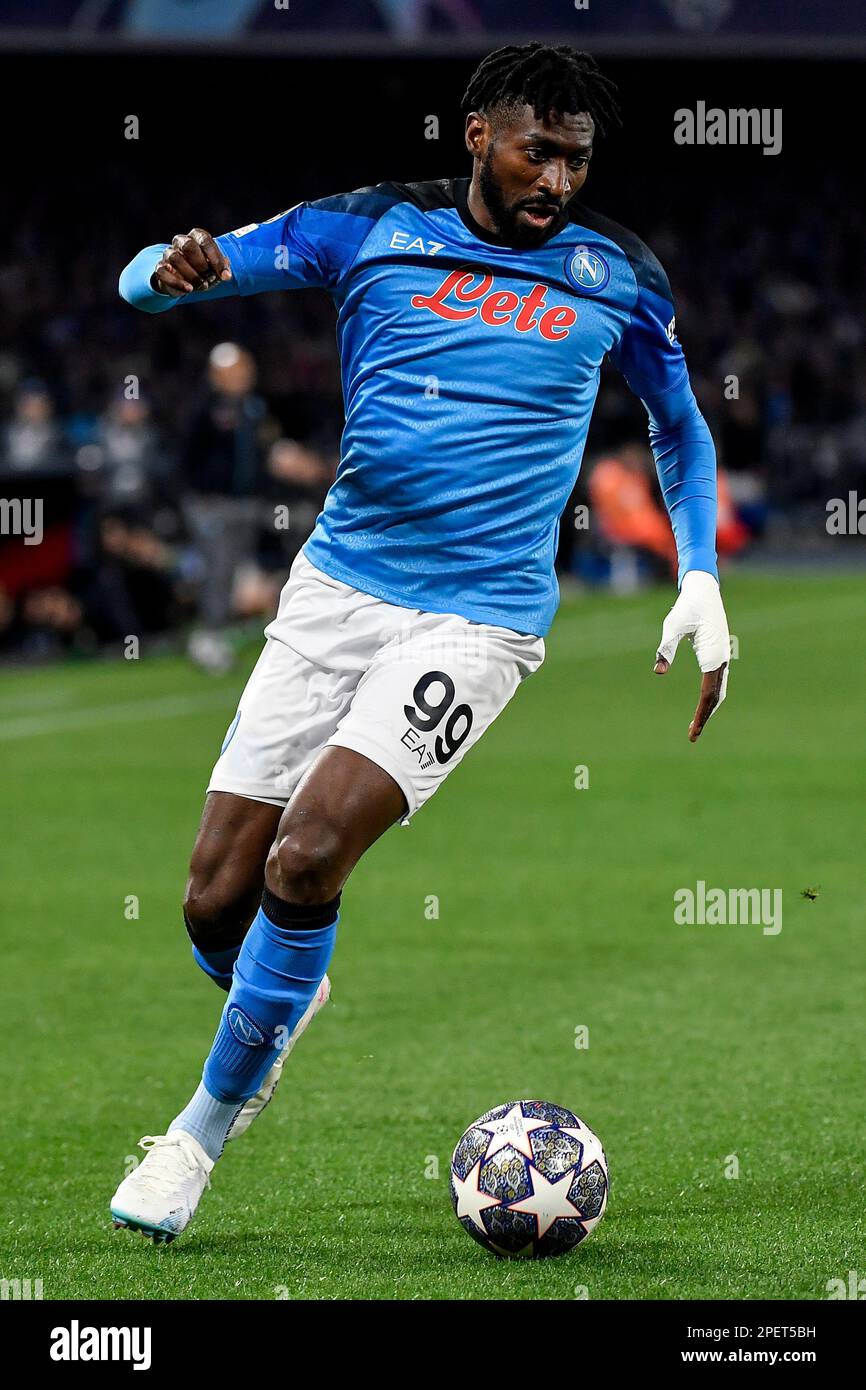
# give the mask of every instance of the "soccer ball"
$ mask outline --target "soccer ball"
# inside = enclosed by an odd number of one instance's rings
[[[564,1253],[575,1248],[602,1221],[608,1196],[608,1168],[599,1138],[571,1111],[549,1102],[525,1100],[506,1103],[486,1112],[467,1129],[456,1146],[451,1163],[451,1194],[455,1212],[466,1232],[488,1250],[500,1256],[538,1258]]]

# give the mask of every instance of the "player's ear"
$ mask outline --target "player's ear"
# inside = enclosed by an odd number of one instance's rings
[[[490,123],[484,116],[477,112],[471,112],[467,114],[465,130],[465,141],[468,152],[478,158],[485,158],[490,137]]]

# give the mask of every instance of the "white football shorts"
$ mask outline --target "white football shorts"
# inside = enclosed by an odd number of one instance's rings
[[[399,607],[353,588],[316,569],[301,552],[295,560],[274,620],[265,628],[266,644],[246,686],[207,788],[284,806],[319,752],[328,745],[353,749],[383,768],[402,789],[408,807],[403,823],[422,806],[508,703],[522,680],[541,665],[545,652],[543,639],[456,616]]]

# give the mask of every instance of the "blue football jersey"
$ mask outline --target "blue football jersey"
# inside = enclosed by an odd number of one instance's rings
[[[409,608],[454,614],[532,634],[547,632],[559,601],[554,566],[559,521],[580,467],[603,360],[607,354],[648,410],[650,439],[677,543],[680,571],[705,570],[715,575],[716,467],[712,439],[695,401],[675,330],[671,289],[661,265],[637,236],[573,201],[565,225],[535,249],[513,248],[478,225],[467,208],[468,178],[412,184],[386,183],[291,208],[270,220],[217,237],[234,275],[204,295],[175,299],[153,291],[149,279],[165,247],[149,246],[124,270],[120,282],[121,295],[141,309],[156,313],[201,298],[314,286],[328,289],[335,302],[346,417],[339,469],[304,553],[322,571],[364,592]]]

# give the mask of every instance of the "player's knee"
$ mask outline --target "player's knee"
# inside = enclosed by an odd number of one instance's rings
[[[188,933],[195,946],[204,951],[225,949],[241,941],[255,912],[260,890],[254,903],[249,893],[244,893],[217,878],[191,873],[183,900],[183,914]]]
[[[286,901],[298,904],[311,904],[328,902],[341,892],[343,877],[339,835],[325,822],[317,822],[289,828],[278,836],[270,853],[266,870],[266,882],[271,891]]]

